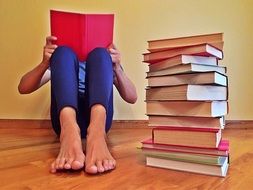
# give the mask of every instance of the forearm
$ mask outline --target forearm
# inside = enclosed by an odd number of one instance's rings
[[[32,70],[27,73],[22,77],[18,86],[18,89],[21,94],[27,94],[32,92],[36,90],[40,87],[41,83],[41,80],[45,72],[48,68],[48,64],[43,62],[42,62],[38,65]]]
[[[119,69],[115,69],[116,80],[115,81],[115,85],[119,92],[121,96],[126,102],[134,104],[137,100],[137,96],[136,89],[134,85],[121,68],[117,68]]]

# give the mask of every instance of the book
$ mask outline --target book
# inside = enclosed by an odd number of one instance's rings
[[[180,55],[160,61],[153,64],[149,64],[149,72],[156,71],[164,69],[178,65],[193,63],[193,64],[208,65],[216,66],[218,65],[218,61],[216,57],[197,56],[190,55]]]
[[[184,73],[204,72],[212,72],[210,71],[218,72],[225,75],[226,73],[226,67],[220,66],[201,65],[197,64],[187,63],[189,64],[183,64],[175,66],[160,70],[156,71],[151,71],[147,72],[147,77],[158,76],[168,75]]]
[[[208,44],[203,44],[199,45],[192,46],[186,47],[184,47],[172,49],[162,51],[146,53],[142,54],[144,55],[144,62],[151,63],[151,64],[162,60],[166,59],[183,54],[197,55],[202,56],[213,56],[218,58],[219,59],[223,59],[223,52],[220,50]]]
[[[192,147],[213,148],[217,148],[221,140],[221,129],[204,128],[192,128],[184,127],[186,128],[180,127],[156,127],[152,129],[153,142],[155,143],[173,145],[188,146]]]
[[[219,144],[217,148],[210,148],[192,147],[186,146],[170,145],[164,144],[154,143],[152,139],[147,139],[141,142],[143,148],[158,150],[162,150],[174,152],[193,153],[211,155],[228,156],[229,150],[229,141],[227,140],[222,139]]]
[[[211,100],[227,100],[228,96],[227,91],[227,87],[222,86],[204,85],[178,85],[180,86],[161,87],[147,88],[146,91],[146,100],[200,100],[206,101]]]
[[[175,116],[184,116],[203,117],[218,117],[226,115],[228,112],[228,105],[227,101],[147,101],[146,106],[147,114],[148,116],[152,115]]]
[[[192,85],[197,84],[209,84],[218,85],[227,86],[227,76],[221,74],[216,72],[204,72],[202,73],[196,73],[182,74],[178,74],[161,76],[149,77],[147,78],[148,82],[148,86],[151,87],[171,86],[181,85],[190,84]]]
[[[102,47],[107,48],[113,41],[113,36],[114,14],[87,14],[67,12],[52,10],[50,10],[51,34],[52,36],[56,36],[57,38],[56,44],[58,45],[67,46],[73,49],[77,53],[79,60],[83,61],[87,59],[87,54],[95,48],[98,47]]]
[[[223,49],[223,33],[215,33],[213,34],[208,34],[191,36],[181,37],[167,39],[149,40],[148,43],[148,50],[152,52],[153,51],[157,51],[157,50],[174,48],[190,46],[197,45],[205,43],[208,43],[217,48],[221,50]]]
[[[219,117],[199,117],[193,116],[195,117],[187,116],[171,116],[165,115],[167,116],[159,115],[149,115],[148,124],[149,127],[166,126],[187,127],[207,128],[213,128],[224,129],[225,125],[225,120],[223,116]]]
[[[228,157],[225,157],[225,158],[221,164],[221,166],[217,165],[210,165],[202,164],[187,162],[178,161],[174,160],[164,159],[153,157],[147,156],[146,159],[146,163],[149,167],[150,166],[169,169],[181,171],[185,171],[202,174],[211,175],[216,176],[225,177],[227,173],[229,164],[228,161]]]
[[[192,153],[188,152],[187,153],[183,152],[180,152],[176,150],[171,151],[167,150],[157,149],[144,148],[143,146],[142,151],[146,156],[149,156],[159,158],[174,160],[186,162],[198,163],[202,164],[215,165],[220,165],[222,164],[222,160],[225,159],[226,156],[215,155],[205,154],[201,154],[193,152]]]

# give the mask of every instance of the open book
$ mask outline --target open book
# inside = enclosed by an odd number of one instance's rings
[[[50,10],[51,31],[51,35],[57,37],[56,45],[65,45],[73,49],[77,53],[79,60],[83,61],[87,59],[87,54],[95,48],[98,47],[108,47],[113,41],[113,36],[114,14],[86,14],[66,12],[53,10]]]

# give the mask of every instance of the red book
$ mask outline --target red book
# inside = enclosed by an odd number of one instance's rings
[[[142,147],[143,149],[160,150],[171,152],[193,153],[198,154],[211,155],[228,156],[229,148],[229,141],[227,140],[221,140],[217,148],[209,148],[193,147],[187,146],[171,145],[155,143],[154,144],[153,139],[149,139],[142,141]]]
[[[95,48],[98,47],[102,47],[107,48],[113,41],[113,36],[114,14],[86,14],[66,12],[58,11],[54,10],[50,10],[51,30],[51,35],[57,37],[56,45],[65,45],[73,49],[77,53],[79,60],[83,61],[87,59],[87,54]]]

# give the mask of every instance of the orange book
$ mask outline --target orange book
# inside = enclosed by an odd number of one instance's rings
[[[192,85],[188,84],[190,85],[182,85],[176,86],[147,88],[146,91],[146,100],[191,100],[202,101],[221,100],[227,100],[228,96],[227,89],[228,88],[224,86],[204,85]]]
[[[51,27],[51,35],[57,37],[56,45],[65,45],[71,48],[77,53],[79,60],[83,61],[86,60],[87,54],[95,48],[98,47],[102,47],[107,48],[113,41],[113,36],[114,14],[86,14],[66,12],[60,11],[52,10],[50,11]]]
[[[221,74],[216,72],[204,72],[202,73],[190,73],[182,74],[168,75],[162,76],[148,77],[148,86],[151,87],[171,86],[181,85],[190,84],[211,84],[218,85],[227,86],[227,76]]]
[[[218,61],[217,58],[213,57],[200,56],[186,55],[179,55],[177,56],[163,60],[154,64],[149,64],[149,72],[157,71],[180,65],[194,64],[203,65],[216,66],[218,65]]]
[[[204,65],[189,63],[187,64],[182,64],[171,67],[166,68],[161,70],[153,71],[151,71],[147,72],[147,77],[158,76],[168,75],[184,73],[196,73],[209,72],[214,71],[222,74],[226,74],[226,67],[220,66]]]
[[[220,50],[214,47],[209,44],[202,44],[198,45],[190,46],[185,47],[175,48],[162,51],[147,53],[143,54],[144,56],[144,62],[151,63],[151,64],[166,59],[183,54],[190,55],[209,56],[213,56],[218,58],[219,59],[223,59],[223,54],[222,50]]]
[[[153,141],[154,143],[163,144],[194,147],[211,148],[217,148],[221,140],[221,129],[197,128],[192,128],[184,127],[186,128],[170,127],[157,127],[152,129],[153,135]]]
[[[152,40],[148,41],[148,49],[150,52],[159,51],[167,49],[175,48],[184,47],[202,44],[204,43],[208,43],[217,48],[221,50],[223,49],[223,33],[215,33],[213,34],[208,34],[191,36],[181,37],[176,38],[164,39]]]
[[[149,115],[148,124],[148,126],[153,127],[162,126],[166,127],[167,126],[186,127],[208,128],[213,128],[224,129],[225,125],[225,120],[223,116],[221,117],[207,117],[187,116],[177,116],[159,115]]]
[[[147,101],[146,105],[147,107],[147,115],[154,115],[175,116],[184,116],[203,117],[218,117],[226,115],[228,112],[228,105],[227,101]]]

